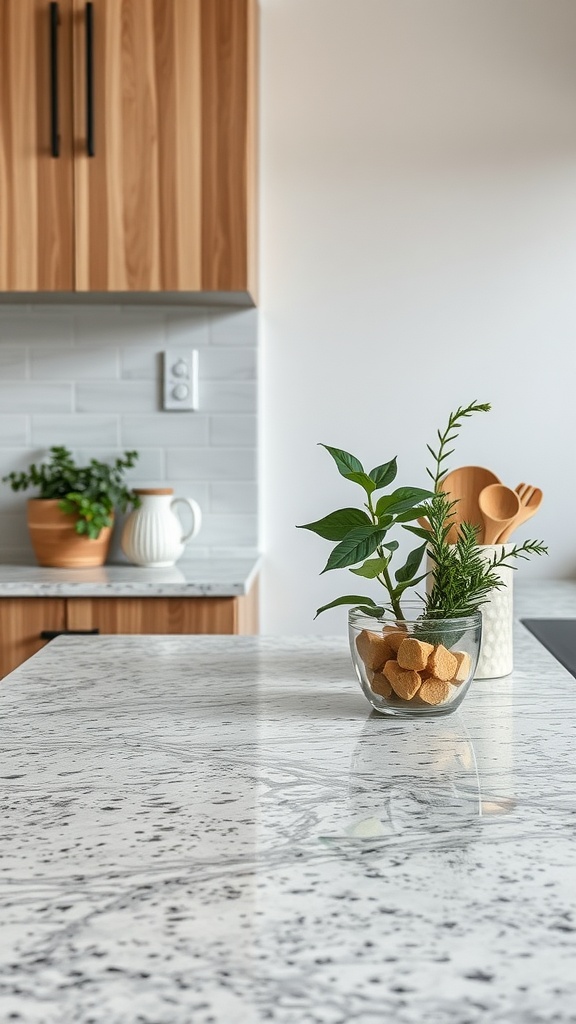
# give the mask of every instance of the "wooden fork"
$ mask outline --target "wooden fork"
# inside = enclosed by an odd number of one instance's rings
[[[543,496],[541,489],[525,483],[521,483],[516,486],[515,490],[518,495],[520,502],[520,509],[517,515],[512,522],[498,537],[495,543],[500,544],[506,542],[515,529],[534,515],[540,506]]]

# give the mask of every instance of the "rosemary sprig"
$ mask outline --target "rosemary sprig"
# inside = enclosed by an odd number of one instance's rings
[[[497,569],[502,567],[517,568],[510,562],[518,558],[526,559],[533,555],[547,554],[547,548],[541,542],[529,540],[520,545],[514,545],[507,553],[504,547],[490,558],[486,558],[477,542],[477,528],[467,521],[459,525],[456,544],[449,544],[447,540],[458,501],[451,501],[442,490],[442,480],[446,474],[444,463],[455,449],[447,450],[447,446],[456,440],[463,419],[479,411],[488,411],[491,405],[474,402],[465,407],[460,407],[450,415],[446,429],[438,432],[439,445],[437,452],[428,444],[427,448],[434,460],[433,468],[427,468],[427,474],[434,482],[434,496],[425,505],[429,525],[428,540],[428,552],[432,564],[432,582],[426,597],[425,616],[441,613],[447,617],[458,617],[472,614],[487,600],[491,591],[504,585]],[[425,532],[407,525],[405,529],[423,536]]]
[[[430,445],[426,446],[433,458],[435,465],[434,470],[426,469],[428,476],[433,480],[435,493],[440,490],[440,482],[447,472],[443,464],[448,457],[453,453],[455,449],[446,450],[447,445],[456,440],[463,419],[470,416],[476,412],[488,412],[491,408],[490,403],[478,403],[474,401],[465,407],[460,407],[450,414],[447,426],[444,432],[437,431],[439,443],[438,453]]]

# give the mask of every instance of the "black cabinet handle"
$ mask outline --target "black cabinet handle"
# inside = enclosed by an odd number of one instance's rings
[[[80,630],[70,630],[66,629],[60,630],[45,630],[41,631],[40,636],[41,639],[50,641],[60,636],[92,635],[98,635],[100,631],[97,627],[96,629]]]
[[[50,2],[50,74],[51,130],[51,152],[53,158],[59,158],[60,154],[58,86],[58,38],[59,16],[59,6],[57,2]]]
[[[88,2],[85,7],[86,29],[86,119],[87,153],[89,157],[95,157],[94,122],[94,25],[93,2]]]

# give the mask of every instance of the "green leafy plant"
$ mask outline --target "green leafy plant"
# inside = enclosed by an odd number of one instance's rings
[[[139,497],[125,485],[124,476],[126,470],[134,466],[139,456],[136,451],[127,451],[110,464],[93,459],[85,466],[77,465],[71,451],[63,446],[52,446],[48,460],[38,464],[32,463],[27,471],[10,473],[2,478],[3,482],[8,482],[14,491],[23,491],[36,486],[39,490],[38,497],[44,499],[59,499],[59,507],[64,513],[75,517],[75,531],[96,540],[103,527],[112,526],[114,507],[124,512],[131,506],[136,507],[141,503]]]
[[[370,597],[359,595],[345,595],[317,609],[316,616],[329,609],[343,605],[359,606],[367,614],[379,617],[389,608],[398,620],[404,618],[400,599],[406,590],[416,587],[429,573],[420,573],[421,564],[427,550],[433,565],[433,582],[424,600],[423,615],[435,618],[457,617],[473,614],[486,599],[491,590],[503,585],[497,570],[512,560],[547,553],[545,546],[538,541],[528,541],[488,560],[483,557],[476,536],[476,528],[470,523],[461,524],[456,545],[447,543],[456,505],[442,490],[442,482],[447,472],[445,462],[454,451],[448,447],[456,439],[463,420],[474,413],[490,411],[490,404],[474,402],[450,414],[445,432],[438,431],[438,451],[426,445],[433,458],[433,467],[426,471],[433,484],[433,491],[417,487],[400,487],[375,499],[375,493],[388,487],[397,477],[397,458],[366,472],[356,457],[345,451],[322,444],[333,458],[341,475],[364,490],[366,500],[362,508],[353,507],[338,509],[320,520],[299,526],[336,543],[322,572],[345,567],[355,575],[380,582],[387,593],[386,605],[380,605]],[[399,543],[388,535],[396,527],[409,531],[423,542],[410,552],[404,564],[393,572],[391,564]],[[429,526],[414,525],[414,520],[425,520]]]
[[[359,460],[348,452],[326,445],[322,445],[333,458],[341,475],[362,488],[367,499],[363,508],[343,508],[331,513],[321,520],[300,526],[336,543],[322,572],[347,567],[357,576],[377,580],[386,590],[389,603],[397,618],[403,618],[400,599],[405,590],[418,584],[427,574],[417,575],[427,547],[426,542],[410,552],[404,564],[391,576],[390,563],[399,545],[397,540],[386,540],[393,527],[413,521],[426,512],[423,502],[434,497],[434,492],[419,487],[401,487],[382,495],[375,501],[375,493],[388,487],[397,477],[397,462],[395,458],[366,472]],[[330,608],[347,604],[363,606],[369,614],[380,615],[385,611],[372,598],[355,595],[345,595],[318,609],[315,616]]]

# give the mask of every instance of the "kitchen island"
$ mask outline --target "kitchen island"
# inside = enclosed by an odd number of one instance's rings
[[[517,621],[514,674],[502,679],[475,681],[459,712],[433,720],[391,720],[372,713],[355,680],[345,637],[94,636],[58,638],[5,679],[0,689],[2,806],[0,849],[0,1020],[33,1024],[332,1024],[538,1024],[576,1021],[576,680]],[[576,617],[576,583],[541,583],[517,588],[517,615]]]

